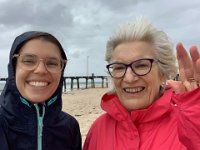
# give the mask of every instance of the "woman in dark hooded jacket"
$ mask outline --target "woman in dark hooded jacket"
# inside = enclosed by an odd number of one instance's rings
[[[20,35],[14,40],[10,53],[8,68],[8,78],[0,97],[0,149],[3,150],[81,150],[81,137],[79,125],[75,118],[68,114],[62,111],[62,91],[64,70],[67,60],[65,53],[59,41],[52,35],[48,33],[35,31],[29,31],[31,32],[26,32]]]

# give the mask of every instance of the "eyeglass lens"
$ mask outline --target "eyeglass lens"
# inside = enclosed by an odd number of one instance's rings
[[[132,67],[131,68],[134,73],[135,74],[139,76],[141,76],[145,75],[150,72],[152,66],[152,62],[155,60],[152,59],[140,59],[142,60],[137,60],[129,64],[117,63],[115,63],[108,65],[108,70],[111,76],[115,78],[122,78],[125,74],[128,67]]]

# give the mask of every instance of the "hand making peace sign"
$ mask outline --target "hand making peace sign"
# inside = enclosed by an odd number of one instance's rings
[[[176,93],[190,91],[199,87],[200,81],[200,55],[196,46],[192,46],[189,51],[190,53],[190,57],[188,54],[182,43],[178,43],[176,47],[177,52],[178,68],[179,66],[180,81],[175,81],[171,80],[167,81],[168,85],[172,87]]]

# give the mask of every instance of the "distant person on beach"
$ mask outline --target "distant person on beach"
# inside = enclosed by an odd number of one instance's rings
[[[20,35],[15,39],[10,52],[8,68],[8,79],[2,92],[0,98],[0,149],[3,150],[81,150],[82,145],[81,142],[81,136],[78,122],[74,117],[62,111],[62,92],[64,68],[65,68],[67,62],[67,58],[63,48],[58,40],[52,35],[48,33],[35,31],[29,31],[31,32],[26,32]]]
[[[178,64],[181,81],[177,81],[169,80],[174,78],[177,73],[176,58],[173,52],[173,47],[167,35],[163,31],[156,29],[146,18],[142,18],[133,23],[123,24],[111,37],[107,43],[106,60],[108,63],[107,68],[113,84],[113,89],[102,97],[101,106],[106,113],[102,115],[94,122],[87,135],[84,145],[83,150],[188,150],[200,150],[200,90],[199,86],[200,76],[200,56],[196,46],[190,47],[190,57],[181,43],[178,43],[176,47]]]

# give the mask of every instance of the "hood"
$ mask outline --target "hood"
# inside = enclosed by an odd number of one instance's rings
[[[4,88],[1,94],[0,99],[0,103],[1,107],[2,107],[8,111],[8,112],[13,113],[13,108],[19,107],[19,105],[24,105],[20,100],[21,95],[20,94],[16,86],[15,72],[15,68],[14,64],[15,64],[13,57],[13,55],[18,53],[19,49],[23,46],[23,44],[31,39],[36,38],[41,36],[45,36],[47,35],[52,37],[56,39],[53,35],[50,34],[45,32],[33,31],[28,31],[30,32],[26,32],[16,37],[13,43],[10,51],[8,67],[8,77]],[[54,105],[61,110],[62,105],[61,96],[62,96],[63,78],[64,71],[63,70],[61,77],[59,85],[57,89],[53,95],[48,99],[45,101],[47,102],[52,99],[54,100],[54,103],[51,105]],[[61,50],[61,54],[63,59],[67,59],[64,50],[59,42],[57,41],[59,44],[59,49]],[[55,97],[57,98],[55,101]]]

